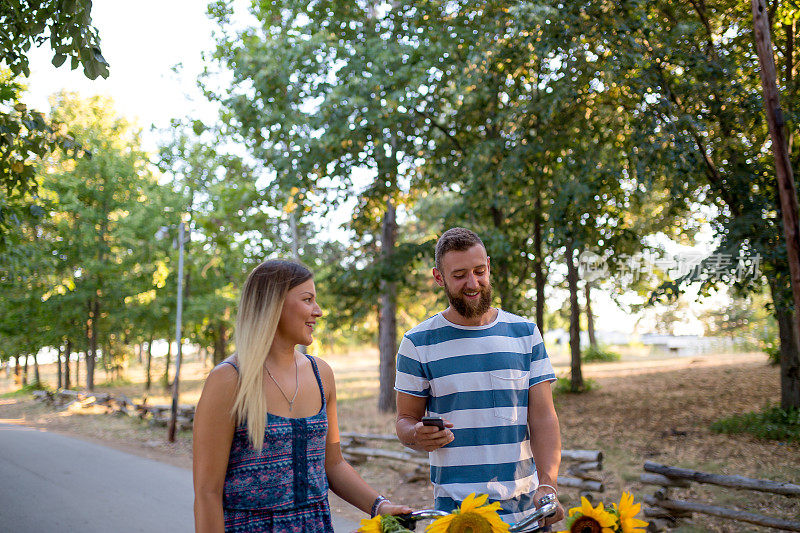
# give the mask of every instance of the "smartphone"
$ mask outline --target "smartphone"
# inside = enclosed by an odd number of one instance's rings
[[[445,428],[443,419],[439,417],[432,417],[426,416],[421,419],[424,426],[434,426],[441,430]]]

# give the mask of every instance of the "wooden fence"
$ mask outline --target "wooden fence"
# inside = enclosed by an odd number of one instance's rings
[[[140,418],[148,420],[151,425],[160,426],[166,426],[170,420],[171,405],[152,405],[133,402],[122,394],[96,393],[61,389],[55,392],[43,390],[33,392],[34,398],[64,410],[86,408],[94,406],[100,406],[105,408],[107,413],[119,415],[137,416]],[[179,430],[191,430],[194,416],[195,405],[181,404],[178,407],[177,426]]]
[[[645,473],[640,475],[640,481],[645,484],[661,486],[652,496],[645,497],[644,502],[650,506],[645,508],[645,516],[651,519],[651,530],[660,531],[672,526],[677,526],[681,518],[691,518],[693,513],[701,513],[726,519],[789,531],[800,531],[800,521],[779,518],[688,500],[674,499],[670,497],[672,490],[690,488],[692,482],[708,484],[742,490],[774,494],[786,497],[800,497],[800,485],[748,478],[740,476],[720,475],[667,466],[652,462],[645,462],[644,467]]]
[[[429,461],[427,452],[418,451],[407,448],[397,449],[401,447],[396,436],[342,432],[341,437],[342,454],[350,463],[359,464],[373,459],[387,461],[388,466],[405,473],[404,481],[409,482],[427,479],[429,475]],[[593,493],[603,493],[604,489],[601,476],[603,456],[602,451],[592,450],[562,450],[562,468],[566,466],[566,474],[558,476],[558,486],[576,489],[583,495],[593,500]]]
[[[390,468],[403,472],[405,481],[410,482],[429,479],[429,461],[427,452],[419,452],[401,446],[395,435],[384,435],[349,433],[341,433],[341,444],[344,457],[353,464],[359,464],[371,460],[381,460]],[[55,392],[45,391],[35,391],[34,398],[62,409],[77,409],[101,405],[110,414],[134,416],[149,420],[151,425],[167,426],[170,415],[171,405],[153,405],[133,402],[123,395],[113,395],[106,393],[93,393],[86,391],[60,390]],[[558,477],[558,487],[575,489],[582,495],[594,501],[594,494],[605,492],[600,472],[603,468],[603,453],[596,450],[562,450],[562,467],[566,471]],[[183,404],[179,406],[177,421],[179,429],[192,429],[195,406]]]

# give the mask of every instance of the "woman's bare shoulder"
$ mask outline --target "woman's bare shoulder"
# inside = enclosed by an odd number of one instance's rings
[[[238,386],[239,378],[238,368],[230,364],[221,363],[212,369],[206,379],[203,391],[203,395],[211,394],[215,396],[219,394],[228,395],[235,392]],[[231,358],[224,360],[228,362]]]

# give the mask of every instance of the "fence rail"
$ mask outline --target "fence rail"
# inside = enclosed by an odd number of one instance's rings
[[[428,477],[429,460],[427,452],[403,448],[402,451],[380,448],[380,443],[394,443],[399,444],[395,435],[364,434],[351,432],[341,432],[341,442],[342,452],[345,458],[357,464],[372,459],[381,459],[399,463],[395,468],[400,469],[405,465],[413,465],[412,471],[406,475],[406,481],[422,480]],[[562,461],[566,462],[566,475],[558,475],[558,486],[577,489],[584,495],[591,497],[593,493],[601,493],[605,491],[601,476],[603,456],[602,452],[597,450],[562,450]],[[370,442],[374,442],[373,446],[365,446]]]
[[[671,490],[690,488],[692,482],[707,484],[740,490],[761,492],[795,498],[800,496],[800,485],[744,477],[740,476],[714,474],[669,466],[647,461],[644,466],[645,473],[640,475],[640,481],[645,484],[661,486],[652,496],[645,497],[644,502],[650,506],[645,508],[645,516],[656,519],[652,522],[653,529],[662,530],[672,525],[677,525],[680,518],[691,518],[692,513],[699,513],[742,522],[789,531],[800,531],[800,521],[775,517],[693,501],[669,498]]]
[[[151,425],[166,426],[170,417],[171,405],[148,404],[144,402],[138,403],[132,401],[123,394],[95,393],[87,391],[78,391],[62,389],[54,392],[43,390],[33,392],[34,398],[63,410],[86,408],[94,406],[100,406],[105,407],[107,413],[119,415],[138,416],[143,419],[149,420]],[[177,419],[178,429],[185,430],[192,428],[195,406],[181,403],[178,407]]]

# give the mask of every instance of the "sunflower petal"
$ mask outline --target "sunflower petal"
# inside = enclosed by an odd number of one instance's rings
[[[454,519],[454,515],[452,514],[439,518],[426,527],[426,533],[446,533],[451,521]]]
[[[471,493],[462,503],[460,509],[461,513],[467,512],[475,509],[485,504],[488,499],[488,495],[484,494],[476,497],[475,493]]]
[[[361,519],[360,524],[359,533],[381,533],[381,516],[379,515],[370,519]]]

